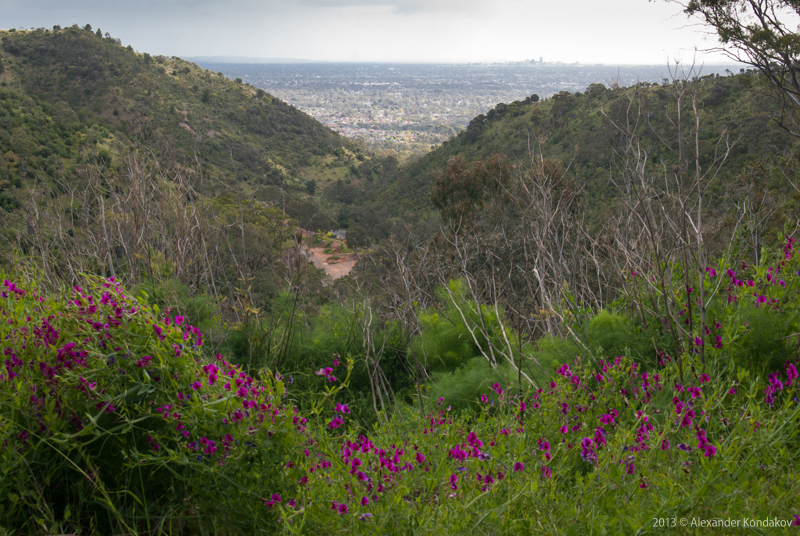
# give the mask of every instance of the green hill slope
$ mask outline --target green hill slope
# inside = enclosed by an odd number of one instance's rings
[[[677,84],[652,85],[644,83],[634,88],[607,88],[601,84],[593,84],[583,93],[562,92],[540,102],[536,96],[508,104],[501,103],[488,113],[474,118],[467,129],[406,168],[396,181],[373,193],[368,203],[396,207],[398,214],[409,211],[417,216],[433,211],[429,193],[436,177],[454,156],[473,161],[501,153],[516,162],[529,162],[532,154],[561,160],[585,189],[591,211],[599,216],[619,193],[612,180],[619,172],[623,140],[617,125],[628,125],[648,157],[648,169],[653,173],[669,174],[676,162],[677,132],[675,125]],[[727,77],[706,77],[694,80],[701,119],[699,149],[701,170],[707,168],[726,141],[733,145],[726,162],[708,193],[722,207],[739,203],[744,190],[776,190],[791,197],[791,189],[783,174],[794,177],[793,139],[769,120],[779,112],[777,104],[768,96],[753,72]],[[683,102],[684,119],[690,116],[688,93]],[[694,154],[694,139],[688,149]]]
[[[194,163],[198,161],[212,174],[237,177],[255,185],[299,181],[301,177],[318,179],[327,177],[326,160],[335,161],[334,150],[347,145],[346,140],[303,113],[262,91],[227,79],[181,59],[141,54],[88,30],[72,27],[61,30],[0,33],[5,87],[39,100],[45,113],[52,117],[57,126],[69,126],[75,123],[99,126],[123,136],[137,139],[161,153],[169,152],[178,160]],[[40,163],[22,151],[32,168]]]

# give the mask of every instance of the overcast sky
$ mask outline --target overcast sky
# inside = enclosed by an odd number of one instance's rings
[[[547,61],[617,64],[663,64],[676,58],[691,61],[695,48],[708,49],[716,44],[701,27],[691,26],[677,5],[655,0],[393,0],[1,0],[0,28],[23,28],[90,23],[144,53],[182,56],[240,56],[338,61],[459,62],[512,61],[543,57]],[[705,55],[701,61],[708,64],[724,61],[722,56]]]

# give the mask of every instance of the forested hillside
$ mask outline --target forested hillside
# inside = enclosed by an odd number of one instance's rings
[[[467,129],[406,168],[396,182],[366,198],[419,216],[431,208],[430,187],[453,156],[471,163],[498,154],[506,156],[511,162],[524,163],[540,157],[558,159],[579,185],[594,220],[606,218],[620,192],[615,180],[621,176],[626,142],[635,134],[641,151],[646,152],[648,169],[667,175],[676,162],[678,97],[682,96],[681,107],[691,107],[691,98],[695,99],[700,113],[699,150],[701,168],[708,167],[716,154],[725,158],[717,176],[710,184],[708,193],[719,213],[745,202],[775,204],[776,199],[797,194],[784,177],[797,181],[793,138],[773,121],[781,109],[754,72],[725,76],[694,77],[694,70],[686,75],[693,80],[690,91],[678,78],[653,85],[646,83],[631,87],[610,88],[598,83],[579,93],[562,92],[541,102],[536,96],[508,104],[501,103],[488,113],[474,118]],[[797,210],[797,205],[778,205],[776,211]],[[696,152],[693,140],[686,150]],[[751,199],[753,195],[760,196],[756,202]]]
[[[23,179],[37,177],[38,184],[54,185],[65,178],[71,181],[86,164],[101,163],[118,174],[124,168],[123,159],[128,149],[144,150],[164,164],[177,165],[201,194],[213,197],[234,192],[278,206],[310,229],[331,229],[347,223],[347,215],[340,217],[337,208],[354,196],[349,190],[376,178],[376,171],[396,167],[396,163],[364,154],[361,149],[295,108],[250,85],[228,79],[183,60],[135,52],[102,32],[74,26],[63,29],[1,32],[0,56],[3,109],[0,143],[3,149],[6,181],[19,187]],[[20,193],[5,186],[1,195],[5,206],[14,206]]]

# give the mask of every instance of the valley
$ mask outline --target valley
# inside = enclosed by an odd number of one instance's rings
[[[547,534],[707,534],[707,528],[739,525],[760,533],[794,534],[800,526],[800,476],[795,469],[800,452],[800,254],[800,107],[767,65],[730,72],[724,66],[699,70],[524,62],[496,64],[197,64],[172,55],[141,52],[91,25],[0,29],[0,463],[0,536],[260,534],[446,535]],[[780,25],[789,40],[748,40],[748,45],[795,48],[797,33]],[[697,10],[725,7],[723,1],[691,3]]]
[[[344,136],[362,140],[370,149],[394,150],[401,154],[422,154],[466,128],[471,118],[487,112],[497,104],[524,100],[534,94],[544,99],[562,91],[581,92],[594,83],[627,86],[638,82],[659,83],[670,76],[668,65],[592,65],[547,63],[536,60],[493,64],[451,64],[271,63],[267,64],[214,62],[212,58],[204,58],[199,63],[210,70],[222,72],[230,78],[239,78],[288,102]],[[736,65],[707,65],[697,70],[701,75],[718,74],[740,70]]]

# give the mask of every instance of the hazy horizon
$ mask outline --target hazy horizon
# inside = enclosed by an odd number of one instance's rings
[[[181,56],[182,59],[196,63],[201,62],[211,63],[250,64],[304,64],[308,63],[333,64],[384,64],[455,65],[486,64],[507,64],[523,62],[527,60],[485,61],[424,61],[420,60],[412,61],[366,60],[318,60],[306,58],[279,58],[244,56],[223,56],[206,55],[202,56]],[[591,66],[595,65],[612,66],[658,66],[665,65],[667,61],[659,63],[582,62],[578,61],[569,63],[557,61],[549,61],[544,57],[544,64],[559,64],[565,66]],[[745,64],[738,63],[724,57],[718,61],[710,62],[697,61],[697,65],[720,66],[749,67]],[[538,62],[540,58],[527,58]]]
[[[719,45],[706,29],[690,24],[678,5],[659,0],[652,2],[645,0],[565,0],[555,5],[549,2],[512,0],[299,0],[289,3],[278,0],[174,0],[168,3],[146,0],[134,4],[117,0],[11,0],[4,9],[4,26],[23,29],[90,24],[143,52],[182,57],[238,57],[320,62],[443,63],[501,63],[543,58],[548,62],[618,65],[658,65],[680,58],[687,63],[699,56],[700,64],[728,64],[720,53],[696,53]]]

